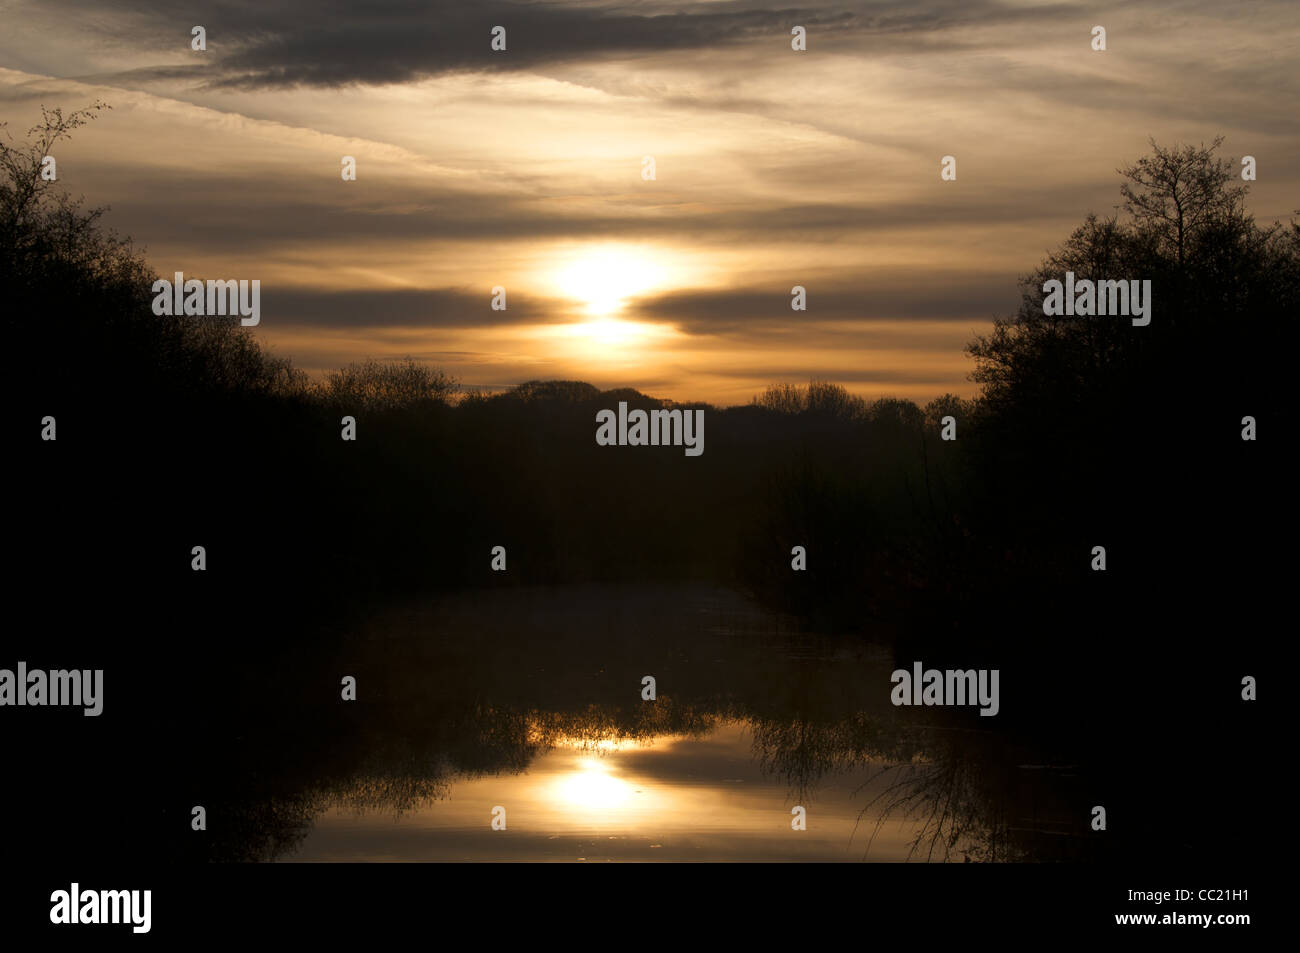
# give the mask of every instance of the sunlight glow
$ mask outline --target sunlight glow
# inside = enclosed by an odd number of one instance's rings
[[[538,326],[530,330],[534,338],[552,340],[558,352],[569,358],[600,362],[604,366],[615,360],[644,360],[649,356],[647,349],[656,345],[667,344],[681,339],[683,335],[675,327],[647,322],[629,321],[610,317],[564,324]]]
[[[560,292],[565,296],[583,303],[586,313],[595,318],[603,318],[621,311],[627,299],[661,286],[664,279],[663,270],[647,253],[611,246],[584,253],[574,261],[561,267],[556,273],[555,282]]]
[[[572,805],[592,809],[608,809],[620,807],[628,801],[634,789],[628,783],[611,775],[606,764],[595,758],[586,758],[579,761],[579,769],[560,776],[555,783],[555,793],[559,799]]]

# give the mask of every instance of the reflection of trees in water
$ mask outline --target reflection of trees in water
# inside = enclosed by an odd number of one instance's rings
[[[830,722],[799,719],[749,718],[747,722],[753,736],[753,749],[763,773],[786,778],[791,796],[804,801],[825,775],[848,772],[881,761],[908,761],[919,753],[919,734],[911,727],[893,718],[876,716],[860,712],[842,720]]]
[[[579,712],[532,712],[529,716],[532,736],[549,749],[561,745],[590,749],[598,752],[603,745],[629,742],[648,743],[666,736],[701,738],[712,732],[731,717],[729,712],[716,706],[705,708],[676,702],[673,698],[660,695],[653,705],[643,705],[629,709],[593,704]]]
[[[334,752],[328,765],[313,762],[311,781],[283,776],[272,785],[231,785],[238,793],[219,812],[223,827],[209,842],[212,858],[226,860],[272,860],[290,855],[302,843],[316,818],[331,810],[359,815],[383,812],[397,818],[448,797],[454,782],[496,775],[524,773],[543,753],[563,747],[599,754],[616,747],[645,744],[671,737],[704,738],[725,724],[742,724],[751,734],[754,757],[763,775],[784,779],[794,803],[808,803],[825,777],[867,771],[867,778],[853,794],[864,799],[854,831],[871,829],[862,857],[869,860],[875,838],[890,819],[916,823],[908,860],[1001,862],[1036,858],[1041,852],[1037,835],[1070,833],[1047,830],[1044,821],[1014,827],[1007,819],[1031,813],[1024,776],[1016,766],[1018,756],[997,734],[916,721],[894,712],[858,712],[836,719],[828,709],[815,716],[756,714],[729,704],[692,705],[662,695],[654,705],[616,706],[595,704],[572,712],[524,710],[486,704],[418,719],[402,706]]]
[[[799,803],[806,803],[823,777],[870,768],[872,773],[858,791],[885,784],[859,811],[859,824],[875,810],[875,824],[863,858],[883,825],[892,817],[919,822],[908,857],[912,859],[923,851],[925,860],[1003,861],[1020,859],[1024,853],[1009,842],[1004,815],[998,808],[1001,771],[996,752],[965,737],[959,744],[921,725],[860,712],[839,722],[821,723],[798,718],[786,720],[749,719],[755,754],[764,773],[785,778],[792,798]]]
[[[932,760],[883,766],[872,777],[871,782],[892,778],[887,785],[866,803],[859,814],[859,822],[877,807],[875,826],[863,857],[869,854],[872,842],[891,816],[919,822],[908,853],[909,861],[923,852],[925,861],[948,861],[960,855],[964,861],[996,862],[1024,860],[1024,852],[1010,841],[1004,813],[984,782],[988,775],[989,765],[951,750]]]
[[[210,859],[229,861],[270,861],[290,855],[302,843],[318,817],[333,809],[358,816],[382,812],[396,819],[448,797],[454,782],[527,771],[537,757],[560,746],[599,753],[607,746],[628,743],[646,744],[666,736],[703,738],[732,717],[729,713],[680,703],[662,694],[655,704],[626,709],[593,704],[578,712],[522,711],[506,707],[481,705],[463,713],[422,722],[392,713],[390,728],[369,731],[354,742],[355,762],[347,766],[347,752],[336,752],[331,765],[317,768],[310,782],[296,785],[293,778],[282,778],[273,788],[243,783],[227,802],[209,797],[223,823],[207,840]]]
[[[1016,843],[1005,821],[1005,759],[983,732],[950,732],[912,723],[893,715],[879,716],[860,712],[838,721],[753,716],[729,707],[696,707],[661,696],[656,704],[630,708],[594,705],[577,712],[522,711],[486,705],[433,725],[423,737],[395,741],[388,731],[368,736],[354,768],[320,775],[296,791],[272,794],[222,811],[224,828],[212,844],[215,860],[272,860],[287,856],[303,842],[317,817],[333,809],[358,815],[385,812],[397,818],[449,796],[453,782],[492,775],[524,773],[539,755],[562,746],[598,753],[616,745],[649,743],[669,736],[703,738],[727,722],[741,722],[751,731],[754,755],[763,774],[786,779],[791,797],[803,804],[826,776],[872,769],[858,794],[884,784],[862,807],[858,821],[876,819],[862,858],[867,859],[876,835],[891,817],[918,823],[908,858],[994,862],[1025,859],[1027,851]]]
[[[713,605],[713,593],[656,590],[606,592],[600,589],[568,597],[498,597],[496,615],[481,620],[481,600],[473,599],[375,618],[376,653],[363,638],[345,646],[347,661],[322,660],[320,673],[299,682],[324,683],[338,669],[357,672],[367,692],[358,707],[304,699],[268,726],[251,706],[241,726],[226,730],[240,740],[213,749],[208,774],[194,783],[195,797],[220,822],[196,850],[224,859],[270,859],[286,856],[305,838],[313,819],[328,811],[401,816],[446,798],[454,782],[525,773],[546,752],[562,747],[599,755],[611,749],[676,738],[701,739],[725,725],[742,725],[750,734],[754,762],[765,777],[783,779],[799,804],[829,775],[862,774],[887,765],[910,765],[889,778],[888,796],[874,801],[869,810],[917,817],[927,859],[996,859],[1010,856],[1000,836],[980,831],[1001,831],[990,806],[1017,762],[984,731],[953,730],[962,716],[894,708],[885,693],[863,688],[887,684],[891,662],[867,653],[841,657],[839,643],[819,637],[773,636],[770,618],[733,620],[747,604],[716,601],[729,611],[697,609]],[[640,699],[640,677],[647,644],[659,654],[660,694],[652,704]],[[510,635],[522,616],[540,636],[524,640]],[[478,640],[453,637],[473,624],[481,631]],[[854,794],[855,805],[876,794],[873,787]],[[241,774],[219,769],[225,762],[245,766]],[[568,665],[571,658],[600,660],[598,664]],[[611,639],[609,618],[626,637]],[[237,829],[226,821],[231,812],[242,815]],[[448,634],[441,639],[418,637],[431,630]],[[699,662],[726,659],[726,667]]]
[[[258,798],[241,798],[238,804],[224,804],[220,809],[221,827],[212,830],[210,859],[225,861],[272,861],[289,855],[302,844],[318,817],[330,810],[341,810],[358,816],[381,811],[392,813],[396,818],[448,796],[456,773],[446,762],[413,758],[384,762],[382,754],[378,754],[354,775],[314,782],[299,790]]]

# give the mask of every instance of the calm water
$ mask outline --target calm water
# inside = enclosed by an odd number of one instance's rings
[[[1070,786],[1069,771],[1041,764],[974,721],[934,709],[895,708],[889,704],[891,653],[858,640],[809,635],[732,592],[691,587],[641,586],[481,592],[378,612],[330,664],[335,685],[340,672],[358,678],[358,699],[301,711],[296,717],[316,727],[328,723],[335,743],[278,759],[273,793],[245,806],[247,856],[290,861],[720,861],[1005,860],[1039,856],[1041,840],[1068,841],[1061,793]],[[656,678],[657,699],[642,700],[643,676]],[[795,806],[806,811],[806,830],[792,829]],[[493,810],[504,807],[505,830],[492,829]]]
[[[520,773],[453,781],[445,797],[400,814],[333,807],[318,819],[303,843],[288,859],[308,861],[347,860],[709,861],[714,860],[901,860],[907,857],[914,824],[892,821],[876,832],[874,819],[861,820],[865,792],[877,793],[882,784],[869,785],[870,770],[848,772],[810,797],[794,798],[783,781],[766,775],[753,755],[753,734],[744,724],[727,721],[703,737],[664,736],[647,741],[589,746],[582,742],[561,740]],[[807,830],[793,831],[791,808],[798,802],[807,809]],[[498,805],[506,808],[506,830],[489,830],[490,811]]]

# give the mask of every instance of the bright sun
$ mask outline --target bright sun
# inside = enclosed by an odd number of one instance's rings
[[[607,248],[586,253],[557,272],[556,283],[561,293],[584,304],[586,313],[594,318],[607,318],[621,311],[627,299],[646,292],[661,283],[661,270],[649,257],[627,249]]]
[[[578,320],[540,326],[535,333],[561,342],[565,355],[603,362],[646,359],[646,349],[680,337],[675,328],[663,322],[637,320],[623,314],[633,299],[684,280],[683,270],[660,250],[652,246],[608,244],[557,250],[546,270],[554,294],[577,305],[571,316]]]

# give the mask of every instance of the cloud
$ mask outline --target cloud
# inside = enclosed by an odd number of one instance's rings
[[[363,4],[334,0],[291,0],[285,3],[239,3],[212,7],[183,0],[137,0],[110,4],[82,1],[73,5],[89,15],[113,12],[96,26],[120,43],[129,38],[162,51],[188,47],[189,24],[203,24],[208,36],[208,84],[219,87],[266,88],[400,83],[451,72],[531,70],[555,63],[632,57],[669,51],[712,50],[748,43],[771,43],[776,50],[788,46],[792,25],[804,26],[826,52],[868,52],[865,38],[888,38],[890,50],[951,51],[969,44],[951,31],[958,27],[1027,24],[1077,11],[1074,4],[1025,5],[982,0],[935,0],[922,6],[906,0],[874,3],[826,2],[794,9],[775,8],[760,2],[541,3],[534,0],[372,0]],[[162,64],[122,73],[141,80],[183,78],[189,70]],[[491,29],[499,25],[507,29],[507,51],[497,53],[490,48]]]
[[[112,209],[104,222],[144,244],[157,271],[262,280],[264,321],[257,334],[313,370],[367,355],[423,355],[484,384],[560,375],[722,401],[747,398],[751,386],[815,375],[858,385],[857,392],[929,396],[964,385],[964,341],[1019,305],[1017,280],[1091,211],[1108,215],[1119,201],[1117,168],[1146,152],[1148,135],[1167,145],[1228,135],[1225,155],[1255,154],[1261,171],[1249,205],[1263,220],[1290,214],[1300,167],[1294,52],[1300,33],[1293,0],[1252,3],[1250,17],[1226,18],[1215,0],[1073,3],[1026,0],[824,0],[794,7],[757,0],[623,2],[411,0],[199,3],[194,0],[16,0],[7,6],[0,75],[0,108],[18,137],[41,103],[71,107],[102,97],[115,108],[58,149],[60,184]],[[654,261],[660,277],[621,316],[672,330],[621,349],[556,333],[555,323],[581,317],[582,290],[564,279],[575,264],[605,245]],[[1107,25],[1111,49],[1093,54],[1087,43],[1093,22]],[[960,180],[941,182],[937,162],[946,153],[959,157]],[[809,28],[809,54],[789,51],[790,25]],[[494,313],[487,304],[494,284],[508,287],[510,310]],[[358,181],[340,181],[340,156],[357,156]],[[491,53],[489,29],[507,27],[509,51]],[[790,311],[790,287],[807,287],[809,311]],[[191,25],[207,28],[208,52],[189,50]],[[640,158],[656,155],[658,180],[640,179]]]
[[[934,268],[880,268],[849,286],[841,279],[820,285],[812,281],[804,282],[808,311],[794,312],[791,308],[791,288],[800,281],[768,281],[767,287],[717,290],[685,290],[636,300],[629,310],[629,317],[644,320],[670,321],[689,334],[749,334],[764,324],[784,328],[802,325],[862,321],[866,319],[916,319],[962,321],[982,320],[1014,311],[1021,298],[1014,278],[976,271]]]
[[[463,289],[384,289],[321,291],[298,288],[277,289],[273,286],[263,286],[262,313],[266,322],[280,328],[314,328],[325,330],[361,331],[380,328],[425,328],[442,330],[461,328],[494,327],[519,323],[542,323],[558,320],[542,299],[514,293],[508,295],[508,310],[492,311],[489,289],[478,291]]]
[[[1021,190],[1002,202],[964,197],[945,202],[936,198],[888,203],[839,203],[766,204],[744,209],[665,211],[653,205],[619,215],[617,208],[563,209],[543,200],[500,195],[499,191],[444,190],[427,183],[419,193],[373,186],[366,202],[286,197],[275,181],[262,182],[214,177],[171,176],[155,178],[149,191],[118,207],[115,225],[127,232],[146,228],[154,240],[201,239],[211,251],[228,245],[244,249],[271,248],[289,242],[302,246],[374,241],[508,241],[526,239],[634,241],[680,239],[723,241],[752,240],[754,236],[779,234],[821,240],[901,230],[972,227],[1060,219],[1062,214],[1035,189]],[[202,216],[181,217],[175,213],[198,195],[228,195],[225,203],[204,207]]]

